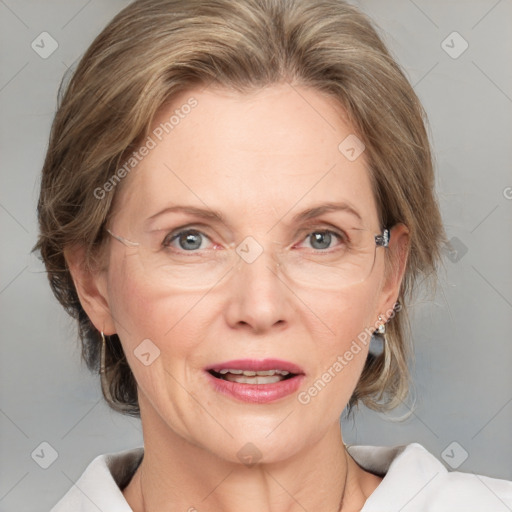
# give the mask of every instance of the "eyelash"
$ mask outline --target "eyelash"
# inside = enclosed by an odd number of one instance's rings
[[[162,242],[162,248],[167,249],[184,254],[196,255],[201,250],[195,250],[187,251],[181,248],[177,249],[169,245],[181,236],[188,233],[199,234],[207,239],[211,242],[211,238],[201,231],[192,227],[187,227],[185,228],[179,228],[166,236]],[[307,236],[302,239],[304,241],[310,236],[315,233],[329,234],[334,235],[341,243],[349,241],[346,234],[331,229],[323,228],[316,228],[308,231]],[[317,253],[326,253],[333,252],[333,250],[324,250],[311,248]]]

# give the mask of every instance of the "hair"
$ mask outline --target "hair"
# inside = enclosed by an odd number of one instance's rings
[[[64,249],[79,243],[84,249],[85,264],[93,268],[95,260],[107,243],[104,227],[111,214],[113,202],[123,182],[99,200],[92,191],[103,186],[147,134],[157,111],[177,94],[200,84],[212,84],[246,93],[282,82],[309,87],[328,95],[341,106],[358,137],[366,145],[365,155],[382,227],[403,223],[409,228],[408,259],[399,295],[402,310],[388,321],[385,348],[381,355],[369,355],[349,404],[349,411],[360,402],[377,411],[391,410],[407,397],[409,386],[410,329],[406,306],[421,281],[435,284],[441,245],[446,239],[436,198],[432,154],[426,129],[427,117],[415,92],[366,15],[350,4],[337,0],[135,0],[115,17],[86,50],[66,88],[62,83],[43,168],[38,210],[40,233],[34,249],[40,251],[53,293],[69,314],[78,321],[83,359],[91,371],[99,371],[102,338],[82,308],[64,254]],[[111,409],[140,418],[136,381],[126,359],[118,335],[109,336],[106,346],[106,384],[101,388]]]

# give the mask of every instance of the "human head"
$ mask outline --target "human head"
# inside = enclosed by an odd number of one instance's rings
[[[66,310],[78,320],[84,358],[91,370],[99,367],[100,333],[91,323],[80,302],[64,256],[64,248],[80,243],[86,250],[84,262],[92,268],[101,260],[102,250],[109,242],[104,231],[116,198],[125,183],[121,181],[100,199],[93,193],[104,186],[149,133],[152,120],[173,97],[199,84],[213,84],[240,92],[250,92],[281,82],[309,87],[332,97],[343,109],[358,138],[362,140],[381,226],[403,223],[409,228],[410,242],[407,266],[399,295],[402,311],[387,322],[387,351],[375,360],[369,359],[349,404],[361,402],[377,410],[397,405],[407,391],[407,323],[406,306],[419,277],[433,277],[444,233],[434,194],[434,176],[424,112],[415,93],[365,16],[352,6],[335,0],[305,1],[256,0],[203,2],[197,1],[142,0],[134,2],[117,15],[86,52],[64,94],[54,122],[44,168],[38,208],[41,232],[37,247],[42,253],[53,291]],[[116,335],[112,335],[107,357],[111,393],[115,400],[110,406],[127,414],[138,415],[136,384]]]

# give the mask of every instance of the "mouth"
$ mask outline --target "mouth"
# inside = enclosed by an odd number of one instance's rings
[[[258,385],[271,384],[295,377],[297,374],[292,373],[285,370],[273,369],[271,370],[255,371],[236,369],[212,369],[207,371],[216,378],[231,382],[235,382],[241,384],[256,384]]]
[[[255,393],[259,390],[264,393],[268,393],[278,389],[285,390],[294,388],[302,379],[296,377],[303,377],[305,373],[300,366],[287,361],[276,359],[255,360],[253,359],[246,359],[242,360],[234,360],[217,363],[204,369],[219,383],[220,389],[227,389],[237,391],[244,394],[249,393]],[[284,384],[286,380],[289,381],[290,386]],[[226,385],[221,385],[222,380],[226,382]]]

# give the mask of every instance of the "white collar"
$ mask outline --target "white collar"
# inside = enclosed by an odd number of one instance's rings
[[[383,480],[367,500],[361,512],[453,512],[457,510],[485,512],[506,512],[512,510],[512,482],[490,478],[469,473],[448,472],[442,463],[417,442],[406,445],[391,447],[361,446],[348,446],[348,452],[359,465],[368,471],[383,476]],[[97,512],[103,510],[110,512],[132,512],[121,491],[128,483],[142,459],[144,451],[143,446],[118,452],[99,455],[91,462],[77,482],[50,512]]]

